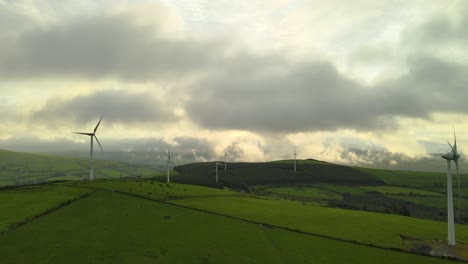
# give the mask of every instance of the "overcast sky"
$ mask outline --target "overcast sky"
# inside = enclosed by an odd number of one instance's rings
[[[87,150],[90,139],[70,133],[74,131],[91,132],[101,116],[105,116],[97,135],[105,149],[128,151],[140,149],[151,150],[161,147],[155,141],[179,148],[207,148],[221,158],[227,149],[235,160],[257,161],[291,157],[296,147],[300,158],[311,158],[344,163],[373,162],[368,153],[387,153],[389,157],[401,156],[415,158],[450,151],[445,140],[453,140],[453,126],[457,130],[459,150],[468,148],[468,33],[468,1],[428,0],[399,1],[283,0],[216,1],[200,0],[133,1],[111,0],[56,1],[52,0],[0,0],[0,148],[36,151],[52,151],[65,148]]]

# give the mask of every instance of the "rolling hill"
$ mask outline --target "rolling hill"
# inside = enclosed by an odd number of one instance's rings
[[[68,157],[52,155],[16,152],[4,150],[0,150],[0,186],[6,186],[45,183],[55,181],[81,180],[83,178],[87,179],[89,172],[89,159]],[[95,160],[94,165],[96,178],[112,178],[129,177],[133,178],[152,177],[161,172],[159,168],[150,166],[138,165],[139,166],[111,161],[99,160]]]
[[[215,184],[215,162],[197,163],[188,164],[174,167],[179,174],[173,178],[176,182],[202,185],[209,186],[223,186],[248,190],[250,186],[258,185],[279,184],[316,183],[320,182],[327,183],[341,184],[362,185],[374,185],[383,184],[383,180],[365,171],[346,166],[339,165],[312,160],[308,161],[302,161],[296,173],[292,170],[292,165],[291,161],[280,161],[260,163],[228,163],[229,170],[225,171],[222,165],[219,170],[219,183]]]

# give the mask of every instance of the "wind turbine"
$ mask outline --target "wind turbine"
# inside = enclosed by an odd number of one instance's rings
[[[170,152],[168,150],[168,159],[166,167],[167,173],[167,183],[170,183],[170,164],[174,164],[171,160]]]
[[[90,136],[91,139],[90,144],[90,168],[89,179],[90,181],[94,180],[93,167],[94,167],[93,156],[93,139],[95,138],[99,145],[102,151],[103,151],[103,149],[97,137],[96,136],[96,132],[102,120],[103,116],[102,115],[94,130],[92,133],[77,132],[73,132],[73,133],[78,134]]]
[[[458,160],[460,156],[457,151],[457,147],[455,131],[454,132],[454,143],[453,147],[449,142],[447,142],[451,148],[451,152],[446,153],[441,157],[447,160],[447,195],[448,217],[448,245],[456,245],[455,238],[454,218],[453,203],[453,196],[452,192],[453,190],[452,186],[451,165],[451,161],[455,161],[454,162],[456,166],[458,180],[459,198],[460,200],[460,192],[459,175]]]

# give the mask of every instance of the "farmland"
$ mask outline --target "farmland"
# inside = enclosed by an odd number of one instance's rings
[[[446,240],[445,205],[444,183],[437,184],[439,174],[428,174],[428,184],[417,185],[426,174],[413,172],[394,172],[348,167],[313,160],[300,162],[297,173],[291,172],[291,161],[230,164],[227,171],[220,170],[220,183],[214,182],[211,162],[177,166],[171,179],[174,183],[165,183],[165,173],[156,171],[147,166],[137,166],[105,161],[97,162],[98,179],[92,182],[76,180],[75,169],[86,171],[86,160],[33,154],[10,153],[13,157],[4,155],[5,182],[12,181],[16,186],[0,190],[0,197],[4,203],[0,204],[0,243],[4,246],[0,251],[5,257],[1,263],[59,263],[63,262],[72,263],[175,263],[308,263],[312,259],[321,263],[396,263],[450,263],[448,260],[411,254],[411,243],[401,240],[400,235],[431,241],[442,241]],[[51,168],[63,170],[64,175],[48,176],[55,180],[47,184],[21,186],[22,178],[18,164],[32,164],[28,171],[34,168],[45,177]],[[457,241],[461,244],[468,244],[468,228],[463,224],[468,201],[462,198],[459,203],[456,198]],[[457,248],[457,257],[468,258],[464,246]],[[146,177],[128,177],[137,171]],[[127,170],[126,177],[120,177],[121,172]]]
[[[129,263],[148,263],[152,262],[167,263],[181,262],[186,263],[255,263],[259,262],[278,263],[307,263],[311,258],[322,263],[371,263],[379,260],[383,263],[405,262],[418,263],[446,263],[446,260],[421,256],[385,249],[387,243],[380,239],[358,237],[359,242],[371,242],[383,248],[371,247],[346,240],[357,234],[360,224],[347,232],[343,228],[327,237],[304,223],[310,220],[310,215],[317,214],[322,216],[314,224],[322,222],[321,227],[332,225],[331,218],[353,217],[353,211],[342,210],[326,213],[319,211],[326,208],[307,206],[284,200],[268,201],[235,192],[181,184],[163,184],[147,181],[99,181],[91,183],[46,185],[42,193],[52,189],[48,196],[63,201],[84,193],[88,195],[19,226],[6,229],[0,235],[0,241],[4,246],[0,250],[4,257],[1,263],[23,263],[33,261],[37,263]],[[32,191],[26,188],[3,192],[4,198]],[[311,213],[296,221],[290,221],[292,217],[296,218],[297,210],[302,207]],[[398,232],[385,231],[386,238],[392,237],[388,245],[397,245],[393,238]],[[38,207],[45,209],[55,204],[51,201],[41,200]],[[278,213],[286,208],[293,208],[290,217],[282,219],[286,212]],[[424,228],[409,234],[432,235]],[[73,195],[64,197],[60,192],[69,188]],[[227,205],[235,211],[221,211]],[[260,213],[266,213],[271,219],[262,218]],[[25,199],[17,199],[13,204],[23,203]],[[428,226],[437,227],[437,223],[428,222]],[[357,219],[348,225],[355,224],[364,218]],[[207,201],[208,205],[204,208],[199,207]],[[414,224],[409,220],[404,226]],[[263,207],[257,214],[251,213]],[[338,250],[341,254],[330,254]],[[384,214],[379,221],[388,217]],[[2,207],[13,214],[17,213]],[[33,234],[35,239],[29,239]]]

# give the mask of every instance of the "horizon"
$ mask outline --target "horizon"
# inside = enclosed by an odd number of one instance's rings
[[[310,160],[352,167],[356,166],[358,167],[382,170],[411,171],[428,172],[446,172],[445,163],[444,161],[438,163],[440,157],[436,154],[423,159],[414,159],[403,161],[397,164],[390,164],[386,161],[382,161],[373,163],[344,163],[322,160],[312,157],[305,157],[297,158],[298,161],[305,161]],[[167,162],[167,149],[157,149],[155,150],[140,150],[124,151],[120,150],[108,151],[94,151],[94,160],[105,160],[121,162],[136,165],[150,165],[159,166]],[[175,166],[178,166],[187,164],[224,162],[224,157],[217,157],[212,150],[208,151],[198,151],[177,149],[179,150],[171,150],[171,154],[172,160],[176,162]],[[32,151],[0,149],[0,151],[5,151],[32,154],[41,154],[76,158],[89,159],[89,150],[71,150],[41,151],[36,152]],[[265,163],[281,161],[294,161],[294,157],[286,157],[275,159],[259,161],[251,161],[243,160],[239,157],[227,155],[227,163]],[[466,163],[461,162],[460,174],[466,173],[463,167]]]

